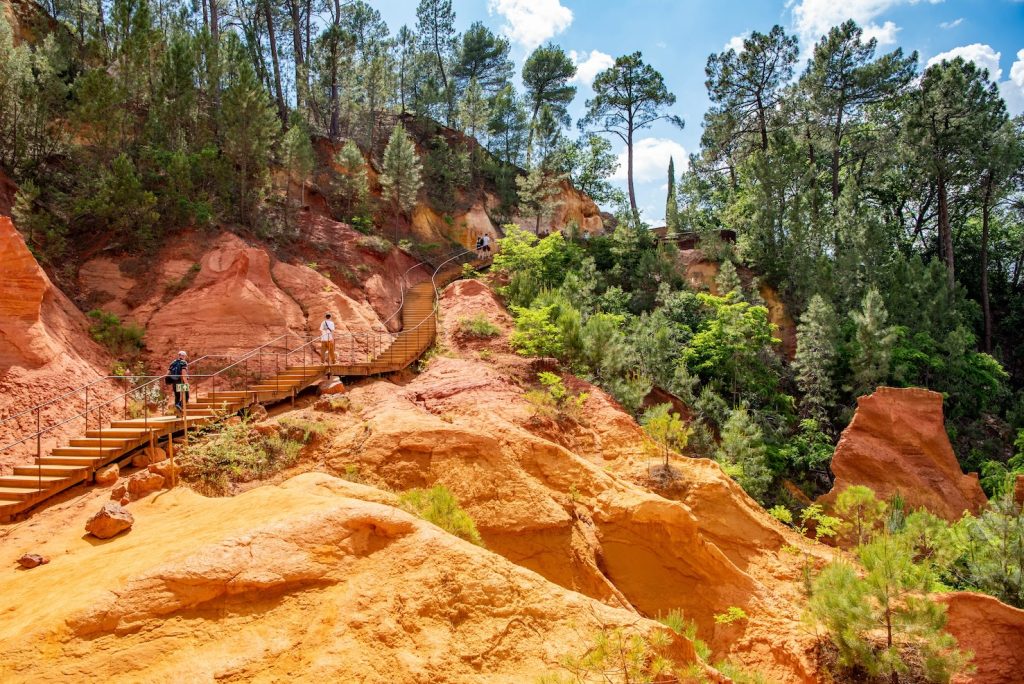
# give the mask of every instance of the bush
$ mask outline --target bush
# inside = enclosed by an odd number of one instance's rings
[[[513,313],[516,319],[516,329],[509,338],[510,345],[520,354],[526,356],[543,356],[560,357],[564,351],[561,330],[552,320],[554,305],[537,308],[513,307]]]
[[[387,254],[391,250],[392,246],[391,242],[377,235],[367,235],[356,239],[356,245],[360,248],[382,256]]]
[[[527,391],[525,395],[526,401],[532,405],[536,416],[551,418],[567,417],[577,421],[581,418],[582,408],[588,397],[588,393],[580,393],[574,396],[566,389],[562,380],[558,375],[548,372],[542,372],[537,376],[544,389],[536,389]]]
[[[445,486],[440,484],[428,489],[412,489],[400,495],[400,503],[403,508],[454,535],[479,546],[483,546],[482,540],[471,517],[461,508],[457,499]]]
[[[501,332],[499,328],[488,320],[483,314],[479,314],[471,318],[463,318],[459,320],[458,327],[459,331],[464,335],[475,338],[486,338],[498,336]]]
[[[124,361],[131,362],[138,356],[144,345],[143,340],[145,332],[143,328],[133,323],[122,324],[120,319],[115,313],[94,309],[86,314],[93,322],[89,329],[90,335],[95,341],[103,345],[115,356]]]
[[[235,425],[227,426],[221,431],[191,445],[183,452],[181,460],[183,478],[194,483],[198,492],[214,495],[223,495],[229,492],[231,484],[263,479],[296,463],[303,446],[302,442],[277,433],[267,435],[252,431],[245,421]]]
[[[184,275],[178,279],[168,283],[165,289],[167,294],[173,297],[185,291],[190,286],[201,269],[201,264],[195,262]]]

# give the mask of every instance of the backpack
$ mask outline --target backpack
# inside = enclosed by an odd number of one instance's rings
[[[170,365],[168,369],[168,374],[165,378],[165,384],[170,385],[174,385],[181,382],[181,375],[183,367],[188,364],[176,358]]]

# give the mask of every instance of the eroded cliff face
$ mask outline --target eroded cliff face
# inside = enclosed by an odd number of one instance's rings
[[[813,565],[825,564],[832,552],[801,538],[773,520],[712,462],[700,459],[674,459],[672,480],[663,495],[651,491],[649,444],[637,424],[600,390],[567,375],[566,384],[575,392],[589,392],[580,420],[538,418],[524,395],[545,363],[510,354],[504,334],[484,341],[466,337],[458,328],[459,318],[482,315],[507,332],[509,316],[483,284],[469,280],[448,287],[442,301],[445,355],[432,358],[425,372],[405,381],[370,380],[348,390],[353,409],[342,416],[309,410],[304,417],[329,423],[334,434],[324,451],[325,465],[336,474],[358,471],[366,481],[396,490],[445,484],[475,520],[488,548],[553,582],[607,604],[654,617],[678,608],[698,624],[699,634],[713,646],[715,658],[732,657],[778,681],[815,681],[812,639],[798,626],[803,601],[798,582],[804,549]],[[742,607],[750,619],[729,625],[717,624],[713,617],[733,606]]]
[[[908,509],[923,508],[950,521],[958,520],[966,510],[975,515],[983,508],[987,500],[978,482],[977,473],[963,475],[943,425],[942,394],[924,389],[879,387],[873,394],[860,397],[853,420],[840,437],[831,465],[835,478],[833,489],[820,500],[831,504],[842,490],[852,485],[863,485],[872,489],[880,499],[887,500],[898,491],[904,498]]]
[[[41,543],[26,529],[15,530],[3,543],[0,590],[6,604],[0,618],[0,677],[5,681],[267,681],[302,680],[384,682],[532,681],[553,669],[565,653],[579,654],[597,630],[624,627],[643,635],[661,627],[657,623],[562,588],[486,550],[460,540],[396,508],[394,495],[320,474],[306,474],[276,486],[260,487],[233,498],[207,499],[180,488],[131,505],[136,524],[130,533],[101,544],[80,537],[87,511],[65,511],[67,524]],[[25,547],[50,556],[52,562],[29,573],[13,570],[14,560]],[[695,661],[692,644],[675,636],[668,652],[681,664]]]
[[[402,276],[417,260],[384,244],[382,253],[375,242],[344,225],[321,216],[305,214],[301,220],[302,239],[288,261],[275,256],[267,246],[224,231],[209,236],[188,230],[169,242],[152,262],[143,264],[138,258],[98,256],[84,263],[79,272],[80,291],[87,305],[109,310],[146,328],[147,357],[156,368],[178,349],[187,349],[194,358],[207,354],[238,354],[289,333],[288,348],[298,348],[299,340],[317,332],[324,313],[331,312],[337,325],[339,338],[354,332],[353,344],[361,350],[368,345],[369,334],[393,330],[399,321],[392,314],[400,308]],[[408,274],[409,284],[427,278],[430,271],[420,268]]]
[[[61,291],[53,285],[46,273],[42,270],[8,217],[0,215],[0,421],[66,391],[72,387],[89,383],[107,374],[111,359],[89,338],[87,319]],[[0,447],[35,431],[36,415],[30,414],[14,421],[0,423]],[[73,410],[61,403],[45,407],[40,416],[40,426],[55,423],[81,409],[78,405]],[[35,454],[35,439],[31,445],[0,453],[0,470],[7,465],[25,460],[28,447]],[[44,437],[44,448],[65,432],[61,428]],[[106,397],[108,388],[98,387],[93,397]]]

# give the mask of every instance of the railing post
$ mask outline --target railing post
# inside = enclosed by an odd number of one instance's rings
[[[84,416],[85,422],[85,431],[88,432],[88,424],[89,404],[88,395],[89,389],[87,384],[85,391],[85,412]]]
[[[41,482],[41,408],[36,408],[37,418],[37,431],[36,435],[37,439],[37,488],[42,491]]]

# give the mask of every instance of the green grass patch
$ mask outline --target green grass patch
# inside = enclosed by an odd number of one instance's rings
[[[499,327],[494,324],[481,313],[471,318],[463,318],[458,321],[458,330],[463,334],[469,337],[482,338],[488,338],[498,336],[501,331]]]

